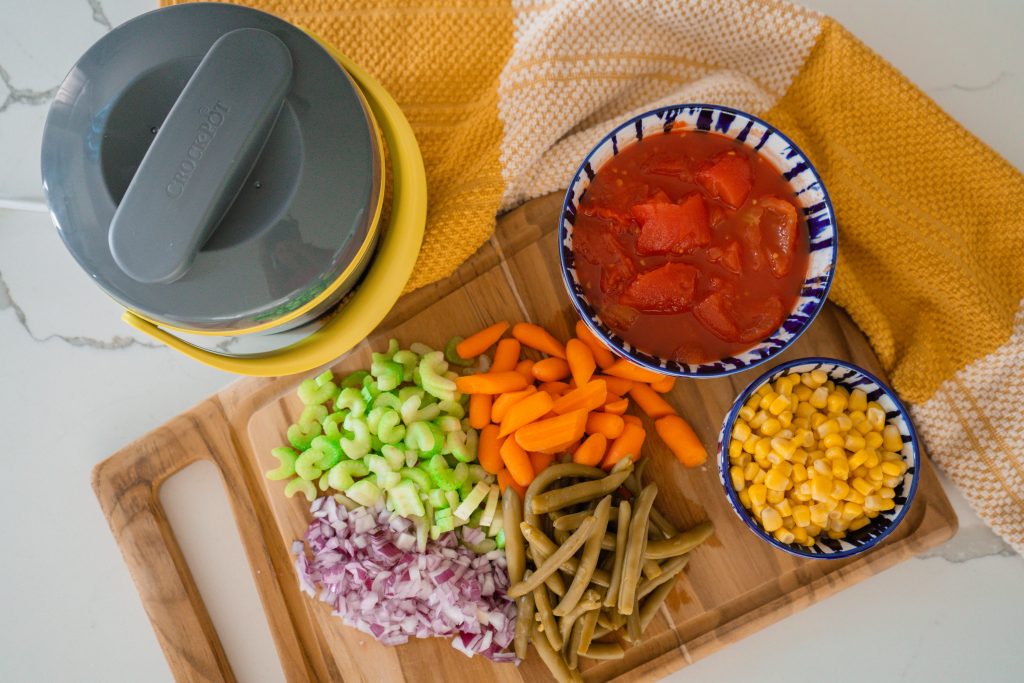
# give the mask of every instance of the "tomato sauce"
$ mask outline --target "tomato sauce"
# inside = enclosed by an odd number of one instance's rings
[[[624,339],[646,353],[691,364],[714,361],[744,351],[771,335],[794,307],[806,275],[809,250],[808,231],[792,189],[779,170],[757,152],[730,138],[712,132],[674,132],[646,137],[621,151],[598,170],[579,205],[573,235],[576,273],[588,298],[604,322]]]

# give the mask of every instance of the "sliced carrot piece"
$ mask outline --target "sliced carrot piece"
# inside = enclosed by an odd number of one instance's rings
[[[510,408],[518,402],[537,392],[537,390],[534,386],[530,386],[525,389],[520,391],[503,394],[495,399],[491,411],[491,421],[497,424],[502,421]]]
[[[535,380],[532,371],[535,361],[528,359],[523,359],[515,367],[515,371],[523,376],[526,380],[528,384],[532,384]]]
[[[477,455],[480,465],[488,472],[492,474],[498,473],[504,466],[500,454],[500,450],[503,440],[498,437],[498,433],[499,429],[497,425],[487,425],[480,431],[477,451]]]
[[[600,466],[605,469],[610,469],[624,457],[631,456],[635,462],[640,457],[642,446],[646,437],[646,433],[643,428],[631,423],[626,423],[622,433],[609,446]]]
[[[577,386],[580,387],[588,383],[593,375],[596,368],[596,362],[590,349],[580,339],[570,339],[566,345],[566,356],[570,371]]]
[[[656,419],[666,415],[675,414],[675,410],[656,392],[648,384],[638,383],[630,390],[629,395],[644,412],[652,418]]]
[[[512,487],[514,491],[516,491],[521,499],[525,497],[526,487],[521,486],[512,478],[507,469],[502,469],[497,474],[497,479],[501,493],[504,493],[507,487]]]
[[[570,373],[570,369],[566,360],[559,358],[552,357],[536,362],[532,368],[532,374],[539,382],[550,382],[563,380],[568,377]]]
[[[556,444],[549,448],[538,451],[537,452],[545,454],[556,455],[564,453],[572,453],[578,446],[580,442],[580,438],[575,440],[567,441]]]
[[[650,387],[655,391],[662,394],[670,392],[674,388],[676,381],[676,377],[667,375],[656,381],[650,383]]]
[[[499,436],[503,437],[532,422],[539,419],[551,411],[554,402],[549,394],[543,391],[538,391],[511,406],[507,411],[501,421]]]
[[[555,458],[555,453],[530,452],[529,456],[535,475],[538,474],[551,465]]]
[[[539,389],[557,397],[565,393],[570,390],[570,384],[560,381],[556,381],[554,382],[545,382],[539,385]]]
[[[587,326],[585,322],[579,320],[576,324],[575,329],[577,338],[589,347],[594,357],[597,366],[604,369],[612,365],[615,361],[615,356],[611,351]]]
[[[624,398],[610,403],[605,403],[603,410],[608,413],[619,415],[623,415],[628,407],[629,401]]]
[[[573,462],[577,464],[596,466],[602,461],[607,447],[608,439],[603,434],[598,433],[589,435],[573,453]]]
[[[501,458],[507,470],[517,484],[524,487],[529,485],[535,475],[530,459],[527,453],[515,439],[510,438],[505,440],[500,449]]]
[[[594,380],[585,385],[567,392],[555,401],[552,410],[558,414],[564,414],[576,410],[596,410],[605,404],[607,394],[606,385],[603,380]]]
[[[609,440],[617,438],[622,432],[624,428],[624,421],[622,417],[615,414],[603,412],[592,412],[588,418],[585,430],[590,434],[602,434]]]
[[[622,396],[627,394],[631,390],[635,383],[633,380],[626,379],[609,375],[600,374],[595,376],[595,379],[601,379],[605,381],[608,387],[609,392]]]
[[[633,424],[637,426],[644,426],[640,418],[636,416],[632,415],[627,415],[623,414],[622,417],[625,424]]]
[[[540,326],[528,323],[517,323],[512,329],[512,335],[524,345],[554,357],[565,359],[566,355],[564,346],[546,330]]]
[[[469,407],[469,417],[470,425],[475,429],[479,430],[491,423],[491,412],[493,396],[489,394],[474,394],[470,396]]]
[[[519,360],[521,345],[519,341],[515,339],[503,339],[498,342],[490,372],[502,372],[514,370]]]
[[[618,377],[635,381],[650,383],[661,379],[662,375],[654,372],[624,359],[620,359],[604,370],[605,374],[609,374]]]
[[[456,345],[455,349],[459,356],[464,359],[469,359],[480,355],[497,342],[509,327],[508,321],[502,321],[483,329],[464,339]]]
[[[684,419],[677,415],[668,415],[655,420],[655,429],[661,438],[684,466],[689,467],[698,467],[707,460],[707,452],[703,444],[692,428]]]
[[[561,445],[567,446],[582,437],[586,425],[588,412],[584,410],[578,410],[563,415],[538,421],[521,428],[515,432],[515,439],[522,448],[529,451],[537,451],[548,450]]]
[[[459,391],[466,394],[502,394],[524,389],[528,384],[527,380],[520,374],[514,371],[493,373],[482,373],[459,377],[455,380]]]

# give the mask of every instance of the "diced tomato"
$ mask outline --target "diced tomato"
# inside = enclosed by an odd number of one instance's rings
[[[703,199],[696,192],[684,198],[680,203],[652,202],[633,206],[631,212],[641,227],[635,248],[640,255],[650,255],[674,253],[684,254],[700,246],[705,246],[710,243],[711,237],[707,210]]]
[[[724,291],[716,291],[709,294],[694,307],[693,314],[709,331],[724,341],[735,342],[739,341],[740,332],[738,327],[731,317],[729,309],[731,297]]]
[[[740,316],[739,326],[741,330],[740,341],[748,343],[759,342],[767,337],[781,325],[785,317],[785,311],[780,300],[777,296],[772,295],[763,302],[749,309],[746,314]]]
[[[752,170],[748,160],[732,152],[726,152],[713,158],[704,164],[696,175],[696,180],[711,196],[719,199],[733,208],[738,208],[746,201],[753,184]]]
[[[639,274],[628,287],[620,298],[620,303],[648,313],[680,313],[688,310],[692,307],[699,270],[692,266],[678,263],[668,263],[655,269]]]
[[[738,230],[740,239],[742,243],[749,269],[755,271],[760,270],[763,262],[761,239],[761,232],[759,224],[760,212],[750,212],[742,215]]]
[[[710,261],[719,263],[726,269],[735,274],[740,274],[742,271],[742,267],[739,244],[734,241],[729,241],[724,248],[715,246],[709,248],[707,252]]]
[[[601,273],[601,288],[604,293],[610,295],[617,295],[623,292],[634,278],[636,274],[636,270],[631,259],[628,258],[617,262],[602,264]]]
[[[782,277],[789,273],[797,239],[797,210],[792,203],[776,197],[765,197],[757,200],[762,210],[759,222],[761,235],[768,257],[769,266],[776,277]]]
[[[620,332],[629,330],[635,323],[639,316],[639,312],[636,310],[627,306],[612,303],[599,308],[598,313],[604,323]]]
[[[607,226],[590,224],[581,225],[574,230],[573,237],[574,250],[591,263],[598,265],[615,262],[629,256]]]

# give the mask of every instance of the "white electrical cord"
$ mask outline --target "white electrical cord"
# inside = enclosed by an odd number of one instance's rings
[[[32,212],[48,213],[48,207],[44,202],[40,201],[0,198],[0,210],[8,210]]]

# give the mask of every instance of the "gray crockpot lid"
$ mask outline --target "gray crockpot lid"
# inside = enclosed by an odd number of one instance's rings
[[[119,303],[155,321],[191,329],[227,332],[272,321],[316,296],[344,272],[367,237],[379,193],[379,160],[375,134],[360,95],[346,73],[318,43],[299,29],[271,15],[246,8],[211,3],[176,6],[149,12],[111,31],[84,54],[60,87],[45,124],[42,149],[43,183],[51,213],[66,247],[96,282]]]

